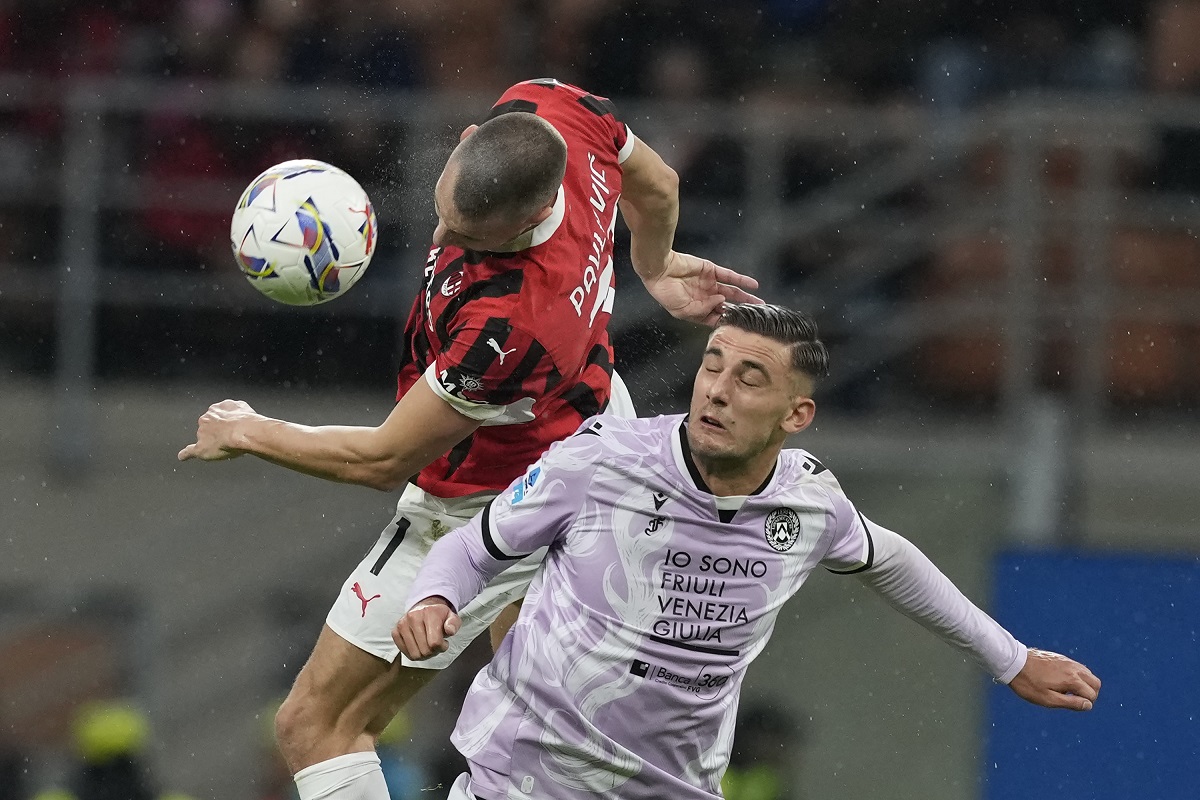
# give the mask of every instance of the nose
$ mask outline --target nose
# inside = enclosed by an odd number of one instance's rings
[[[728,390],[731,377],[728,371],[722,371],[709,385],[706,395],[708,400],[715,405],[722,406],[727,404]]]

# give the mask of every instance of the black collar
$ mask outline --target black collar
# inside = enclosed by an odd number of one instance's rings
[[[688,420],[686,416],[678,427],[677,432],[685,465],[697,489],[711,495],[716,495],[707,484],[694,462],[686,433]],[[778,466],[778,459],[765,479],[750,495],[760,495],[767,487],[771,481]]]

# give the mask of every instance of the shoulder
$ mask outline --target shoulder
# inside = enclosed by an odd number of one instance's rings
[[[597,457],[608,455],[630,453],[644,453],[656,451],[666,442],[683,416],[662,416],[630,418],[607,414],[599,414],[585,420],[574,434],[551,448],[551,454],[557,449],[567,449],[580,452],[588,452]]]
[[[553,78],[538,78],[517,83],[505,91],[493,108],[492,116],[509,111],[526,111],[538,114],[537,107],[543,104],[550,106],[565,104],[587,108],[596,114],[615,113],[615,108],[608,98],[593,94],[575,85]],[[530,103],[536,107],[530,108]]]
[[[781,476],[780,487],[786,492],[801,492],[810,495],[814,493],[824,496],[830,504],[836,506],[847,498],[835,475],[817,457],[805,450],[788,448],[781,452],[782,467],[785,473]]]
[[[501,114],[520,111],[534,113],[559,127],[559,132],[570,139],[573,130],[591,130],[594,137],[602,131],[605,139],[611,138],[614,145],[623,155],[617,160],[622,161],[628,156],[627,148],[632,149],[632,139],[613,102],[606,97],[591,93],[581,88],[553,78],[542,78],[519,83],[509,88],[492,108],[489,119]]]
[[[585,434],[612,441],[628,437],[645,438],[664,438],[676,429],[683,419],[683,415],[659,415],[644,417],[626,417],[613,414],[602,413],[585,420],[578,430],[576,435]]]

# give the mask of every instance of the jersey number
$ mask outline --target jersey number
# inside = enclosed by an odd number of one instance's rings
[[[411,524],[406,518],[401,517],[396,522],[396,530],[392,537],[370,570],[372,574],[378,576],[386,563],[403,541]]]

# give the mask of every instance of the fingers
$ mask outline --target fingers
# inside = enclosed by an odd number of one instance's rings
[[[722,283],[717,285],[717,290],[723,297],[725,301],[729,302],[759,304],[765,303],[762,299],[748,292],[737,286],[725,283]]]
[[[461,627],[461,619],[446,606],[435,605],[416,608],[404,615],[397,623],[392,635],[393,641],[405,656],[413,660],[424,660],[448,650],[449,646],[445,638],[455,634]]]
[[[749,290],[758,289],[759,283],[755,278],[737,272],[731,269],[714,265],[716,278],[718,282]]]
[[[195,457],[195,449],[196,445],[192,444],[187,446],[179,451],[177,457],[179,461],[185,461]]]
[[[1024,695],[1024,699],[1032,703],[1048,708],[1058,708],[1077,711],[1091,711],[1095,698],[1090,698],[1066,691],[1060,691],[1052,689],[1045,689],[1032,694]]]
[[[1055,698],[1056,702],[1052,705],[1048,704],[1048,707],[1055,707],[1078,711],[1090,711],[1093,707],[1093,701],[1086,698],[1075,695],[1065,694],[1056,694]]]
[[[407,657],[413,660],[422,660],[425,656],[421,656],[421,650],[416,641],[410,616],[406,614],[398,622],[392,634],[393,641],[401,652]]]
[[[716,295],[699,302],[699,309],[692,319],[710,327],[714,326],[719,322],[725,301],[724,297],[720,295]]]
[[[420,632],[423,634],[425,647],[429,654],[432,655],[444,652],[449,648],[445,640],[445,634],[444,627],[448,620],[443,618],[440,614],[427,612],[422,615],[422,621],[423,626]]]
[[[1098,698],[1099,690],[1099,680],[1086,669],[1081,666],[1081,674],[1079,674],[1070,690],[1073,694],[1093,702]],[[1094,682],[1087,680],[1089,675]]]

